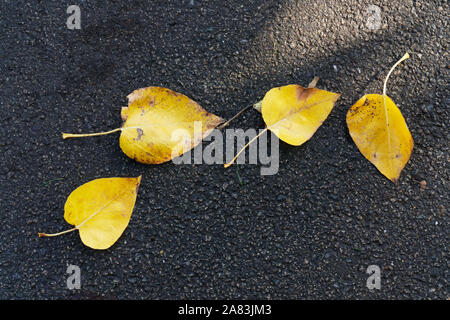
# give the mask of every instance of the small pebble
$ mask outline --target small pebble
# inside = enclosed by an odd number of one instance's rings
[[[424,180],[423,179],[420,183],[420,188],[423,190],[425,190],[427,186],[427,182]]]

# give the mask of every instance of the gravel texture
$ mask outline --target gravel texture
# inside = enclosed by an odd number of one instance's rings
[[[121,299],[449,299],[449,106],[448,1],[403,0],[231,1],[170,0],[144,1],[37,1],[5,0],[0,3],[0,88],[1,102],[0,213],[0,299],[116,298]],[[120,127],[120,107],[127,104],[126,96],[135,89],[152,85],[166,87],[189,96],[211,112],[228,119],[244,107],[260,100],[271,87],[294,83],[307,85],[315,75],[321,77],[317,87],[343,94],[330,115],[311,140],[297,148],[280,142],[280,169],[275,176],[260,176],[260,165],[239,165],[225,169],[220,165],[142,165],[126,157],[119,148],[118,135],[62,141],[61,132],[97,132]],[[95,251],[83,245],[76,233],[48,239],[37,238],[37,232],[58,232],[70,227],[63,219],[64,204],[70,192],[83,183],[101,177],[142,175],[142,182],[130,225],[115,245],[106,251]],[[415,142],[413,153],[396,186],[386,179],[359,152],[348,133],[345,121],[347,109],[365,93],[382,93],[383,80],[391,66],[407,51],[412,55],[392,73],[387,90],[404,115]],[[261,116],[252,109],[231,123],[229,128],[264,128]],[[81,268],[81,290],[66,289],[67,266],[73,264]],[[66,8],[73,4],[81,6],[81,30],[68,30]],[[366,268],[376,264],[382,269],[380,290],[368,291]],[[367,8],[374,3],[381,9],[382,24],[378,30],[369,30]]]

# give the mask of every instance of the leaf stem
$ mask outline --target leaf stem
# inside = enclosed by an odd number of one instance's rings
[[[268,127],[267,127],[256,136],[247,143],[236,155],[231,161],[225,164],[224,165],[225,169],[226,168],[232,165],[239,155],[254,141],[260,136],[268,130]]]
[[[219,131],[220,130],[224,128],[229,125],[230,122],[239,116],[244,112],[252,107],[254,105],[251,105],[246,107],[240,111],[234,116],[218,127]]]
[[[318,80],[319,82],[319,77],[317,76],[315,76],[309,84],[307,88],[315,88],[317,84]]]
[[[388,79],[391,74],[396,67],[403,61],[409,58],[410,57],[408,51],[400,60],[396,62],[390,70],[385,80],[383,88],[383,95],[386,96],[386,87]]]
[[[66,230],[58,233],[50,234],[42,233],[38,233],[38,236],[41,237],[53,237],[61,235],[67,233],[77,230],[77,228],[71,228],[73,229]]]
[[[109,131],[96,133],[84,134],[78,134],[66,133],[62,133],[62,135],[63,139],[72,138],[88,137],[92,136],[96,136],[105,135],[119,131],[120,131],[124,128],[117,128]]]
[[[384,82],[383,89],[383,99],[385,114],[386,127],[387,127],[388,152],[389,156],[390,156],[392,152],[391,139],[389,121],[387,108],[386,101],[386,92],[387,82],[390,75],[396,67],[398,65],[403,61],[409,58],[410,57],[408,53],[408,51],[400,60],[396,62],[390,70]],[[390,169],[392,175],[393,169],[392,160],[393,159],[389,158]]]

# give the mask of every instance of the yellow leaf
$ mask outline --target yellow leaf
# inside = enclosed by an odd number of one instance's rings
[[[94,180],[84,184],[73,191],[66,200],[64,219],[75,228],[58,233],[52,234],[39,233],[39,237],[49,237],[56,236],[73,231],[78,230],[82,241],[85,245],[94,249],[107,249],[116,242],[128,225],[135,203],[137,195],[137,191],[141,180],[141,176],[134,178],[103,178]]]
[[[124,121],[123,127],[106,132],[90,134],[63,134],[63,138],[79,137],[101,135],[121,131],[120,140],[120,147],[127,156],[139,162],[146,164],[159,164],[170,160],[190,150],[200,143],[218,125],[223,122],[223,119],[206,111],[197,103],[184,95],[165,88],[157,87],[148,87],[136,90],[128,96],[128,107],[121,108],[121,116]]]
[[[120,138],[120,147],[126,155],[142,163],[151,164],[156,164],[168,161],[198,145],[217,125],[223,122],[221,118],[205,111],[202,107],[186,96],[164,88],[153,87],[136,90],[128,96],[129,104],[127,115]],[[177,131],[181,133],[178,140],[173,138]],[[197,135],[195,131],[195,122],[199,124]]]
[[[261,135],[268,130],[272,131],[279,138],[285,142],[292,145],[298,146],[310,139],[326,119],[333,108],[335,103],[340,96],[339,94],[319,89],[314,87],[319,79],[316,76],[307,88],[297,85],[289,85],[273,88],[267,92],[265,96],[261,102],[256,103],[253,107],[262,113],[263,119],[267,127],[238,152],[234,159],[224,165],[224,167],[229,167],[237,158],[243,150],[257,139]]]
[[[398,179],[402,170],[410,158],[414,143],[405,121],[400,111],[390,98],[386,95],[386,111],[384,105],[384,100],[383,95],[375,94],[367,94],[360,99],[349,109],[346,119],[350,134],[352,138],[362,154],[373,164],[377,167],[379,171],[389,179],[394,182]]]
[[[311,138],[316,131],[326,119],[331,111],[340,94],[314,88],[304,88],[299,85],[289,85],[281,87],[274,88],[267,92],[262,102],[261,112],[268,129],[275,133],[281,140],[292,145],[299,146]]]
[[[393,101],[386,94],[386,83],[391,73],[398,64],[410,56],[406,53],[390,70],[385,80],[384,85],[383,95],[375,94],[369,94],[365,95],[352,106],[347,113],[346,121],[351,136],[360,151],[371,163],[375,165],[380,172],[389,179],[394,182],[398,181],[401,171],[405,166],[409,159],[413,148],[414,142],[406,123],[400,111]]]

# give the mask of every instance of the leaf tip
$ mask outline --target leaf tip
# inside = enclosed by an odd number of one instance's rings
[[[259,112],[261,112],[262,102],[262,100],[258,102],[253,105],[253,108]]]
[[[390,177],[389,180],[390,180],[395,184],[397,184],[399,179],[399,176],[393,176],[395,177]]]
[[[137,196],[138,192],[140,186],[142,175],[139,176],[135,178],[137,180],[135,186],[135,192]]]

